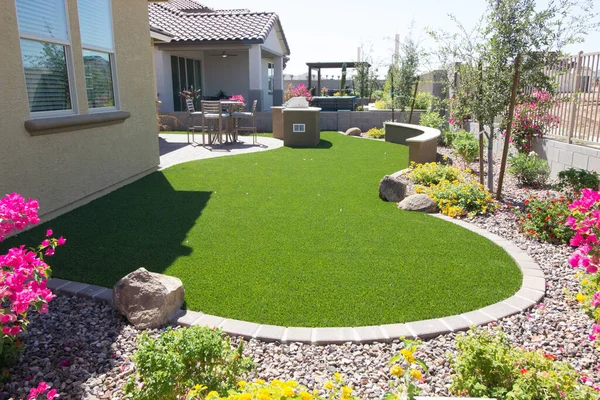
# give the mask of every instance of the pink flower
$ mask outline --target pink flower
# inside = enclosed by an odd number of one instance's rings
[[[59,396],[56,391],[56,389],[51,389],[47,394],[47,400],[52,400],[59,397]]]
[[[48,237],[52,236],[53,232],[52,229],[48,229],[46,232],[46,236]]]
[[[5,326],[5,327],[2,328],[2,330],[3,334],[8,335],[10,335],[10,331],[11,331],[10,327]]]
[[[44,254],[47,256],[53,256],[55,254],[55,250],[52,248],[47,248]]]
[[[41,242],[41,246],[44,247],[48,247],[50,245],[50,241],[47,239],[45,239]]]
[[[64,245],[66,243],[66,239],[64,237],[60,236],[57,241],[57,245],[60,246]]]

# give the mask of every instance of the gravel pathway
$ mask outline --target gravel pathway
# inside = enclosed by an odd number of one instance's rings
[[[136,332],[108,305],[91,301],[60,296],[51,303],[49,315],[33,316],[29,331],[25,336],[25,348],[18,365],[10,370],[11,380],[0,387],[0,398],[22,398],[32,386],[44,379],[58,389],[63,399],[117,399],[122,397],[121,386],[133,370],[131,356],[136,347]],[[531,255],[539,264],[546,275],[547,290],[544,302],[534,309],[502,320],[498,323],[510,336],[514,345],[532,349],[541,349],[571,363],[581,372],[587,374],[592,382],[600,382],[600,351],[587,338],[593,323],[566,294],[565,290],[573,292],[578,289],[573,270],[566,262],[571,249],[566,246],[555,246],[527,239],[518,233],[514,216],[503,203],[502,209],[493,216],[471,218],[470,222],[511,240]],[[254,358],[258,367],[251,377],[270,379],[294,379],[310,387],[320,384],[337,371],[342,372],[361,397],[379,398],[388,387],[388,361],[400,348],[399,342],[361,345],[353,344],[318,346],[303,344],[286,344],[266,343],[252,340],[247,343],[246,353]],[[454,334],[448,334],[425,342],[418,352],[431,368],[426,381],[421,386],[424,395],[449,396],[447,388],[451,382],[451,372],[446,355],[455,349]],[[530,194],[546,194],[547,189],[528,190],[517,187],[515,180],[508,175],[505,181],[505,201],[519,207]],[[442,148],[439,153],[451,155],[450,150]]]

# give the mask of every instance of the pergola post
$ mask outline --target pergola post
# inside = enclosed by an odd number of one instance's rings
[[[320,96],[321,92],[321,68],[318,68],[318,83],[317,87],[316,96]]]
[[[309,65],[308,70],[308,88],[310,91],[310,87],[312,86],[312,69]]]

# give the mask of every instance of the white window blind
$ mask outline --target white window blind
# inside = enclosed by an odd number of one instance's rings
[[[111,11],[110,0],[79,0],[78,5],[79,21],[82,44],[84,48],[92,48],[103,49],[113,51],[113,35]]]
[[[65,0],[16,0],[17,14],[20,38],[22,59],[29,104],[33,116],[49,116],[59,113],[73,113],[72,89],[70,82],[71,61],[70,54],[70,43],[65,4]]]
[[[116,107],[115,94],[115,61],[111,4],[111,0],[78,0],[78,9],[86,83],[86,89],[88,100],[88,106],[90,110]]]
[[[19,30],[21,34],[27,34],[38,35],[61,40],[68,41],[68,31],[66,19],[65,0],[16,0]]]

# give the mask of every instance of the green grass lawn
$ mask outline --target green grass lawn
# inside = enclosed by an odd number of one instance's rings
[[[424,214],[405,212],[378,198],[378,183],[382,176],[407,167],[407,147],[389,143],[348,137],[332,132],[322,132],[320,147],[311,149],[282,148],[265,152],[210,159],[178,165],[151,175],[4,243],[3,248],[20,243],[38,244],[48,227],[67,238],[67,244],[49,261],[54,271],[53,276],[111,287],[122,276],[140,267],[182,278],[185,287],[187,308],[226,317],[263,323],[293,326],[355,326],[402,322],[450,315],[476,309],[508,297],[519,289],[521,278],[519,270],[508,254],[488,240],[458,226]]]

